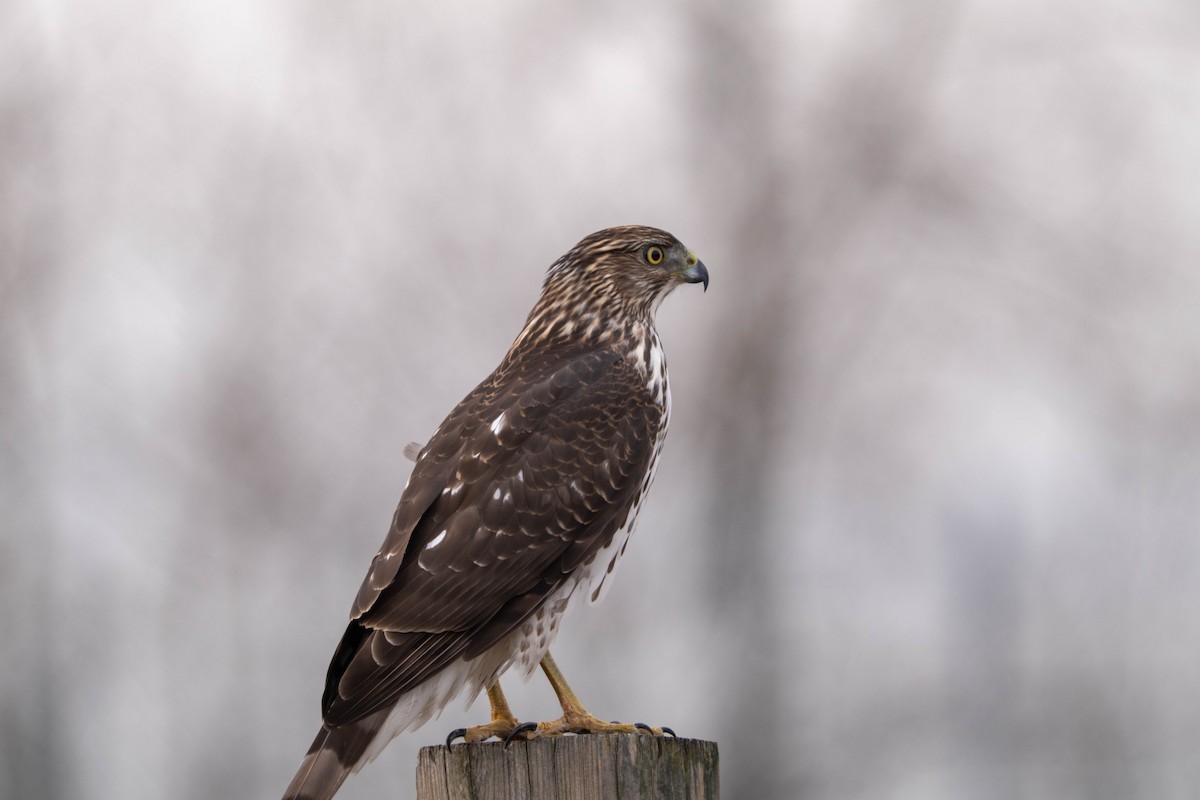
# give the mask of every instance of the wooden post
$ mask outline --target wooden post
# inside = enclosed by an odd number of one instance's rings
[[[417,773],[417,800],[719,800],[718,750],[714,742],[645,735],[595,735],[554,736],[528,742],[514,741],[507,748],[499,742],[424,747],[420,752]]]

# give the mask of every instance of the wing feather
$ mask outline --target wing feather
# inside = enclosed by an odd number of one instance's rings
[[[503,365],[459,404],[420,453],[388,534],[360,590],[351,624],[328,677],[324,707],[327,724],[338,725],[360,719],[385,707],[458,657],[479,655],[518,627],[573,571],[590,560],[625,523],[651,459],[661,413],[634,367],[619,352],[597,350],[584,353],[550,353],[536,364]]]

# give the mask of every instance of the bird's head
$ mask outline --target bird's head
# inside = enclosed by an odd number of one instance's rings
[[[702,283],[707,290],[709,278],[705,265],[673,235],[655,228],[640,226],[624,226],[601,230],[586,237],[551,266],[546,278],[544,292],[566,292],[586,305],[602,307],[614,311],[650,316],[667,293],[682,283]]]
[[[525,347],[561,342],[582,343],[607,340],[626,334],[638,325],[652,325],[654,311],[668,293],[681,283],[702,283],[707,290],[709,278],[705,265],[676,238],[667,232],[650,227],[625,226],[602,230],[587,236],[553,264],[546,275],[541,296],[532,310],[510,353],[518,352]]]

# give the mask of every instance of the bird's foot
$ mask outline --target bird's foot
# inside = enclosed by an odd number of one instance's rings
[[[514,740],[530,740],[569,733],[574,734],[641,734],[661,736],[668,735],[674,737],[676,733],[669,727],[653,727],[644,723],[628,723],[606,722],[585,711],[581,713],[567,713],[556,720],[541,723],[527,722],[515,727],[505,738],[506,744]]]
[[[523,726],[514,717],[494,719],[486,724],[456,729],[449,734],[446,740],[447,748],[457,739],[461,739],[466,743],[481,742],[493,737],[499,738],[506,741],[510,740],[516,731]]]

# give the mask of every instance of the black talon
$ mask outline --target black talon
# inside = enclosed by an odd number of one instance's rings
[[[513,740],[522,734],[537,729],[537,722],[526,722],[517,726],[504,740],[504,748],[506,749]]]
[[[459,728],[450,732],[446,739],[446,745],[448,749],[454,740],[461,737],[465,739],[465,735],[468,729],[463,728]]]
[[[661,729],[664,734],[669,734],[673,738],[678,738],[677,735],[673,729],[665,726],[664,725]]]
[[[652,727],[644,723],[638,722],[640,723],[634,723],[634,728],[636,729],[643,730],[652,735],[653,735],[653,731]]]

